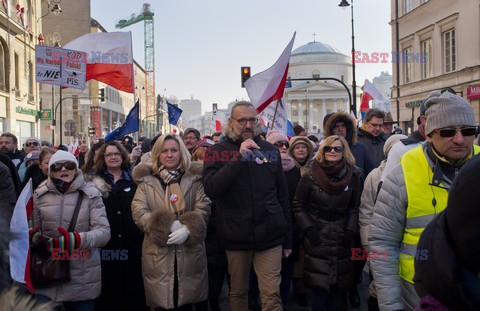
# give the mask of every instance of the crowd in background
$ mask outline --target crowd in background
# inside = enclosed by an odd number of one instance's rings
[[[228,285],[230,310],[285,310],[293,287],[295,304],[317,310],[346,310],[350,307],[358,308],[362,302],[357,287],[368,273],[370,280],[368,310],[476,310],[480,309],[479,224],[475,196],[479,183],[478,129],[471,106],[462,97],[446,92],[432,92],[422,103],[417,121],[418,129],[409,136],[403,135],[389,113],[370,108],[360,127],[349,113],[337,112],[325,116],[323,135],[310,135],[300,126],[294,126],[294,138],[273,130],[263,133],[254,108],[249,102],[237,102],[223,131],[204,136],[192,127],[178,135],[168,133],[150,138],[125,136],[119,141],[96,140],[88,144],[83,141],[73,155],[66,146],[53,147],[49,142],[31,136],[21,144],[15,135],[6,132],[0,136],[0,216],[2,270],[0,303],[11,300],[28,301],[30,309],[64,310],[222,310],[219,300],[223,285]],[[19,194],[31,179],[34,192],[30,236],[31,247],[43,245],[51,252],[68,253],[76,250],[87,251],[89,256],[83,260],[70,260],[70,281],[37,289],[31,296],[19,283],[10,288],[8,262],[8,225]],[[73,215],[77,205],[79,216]]]

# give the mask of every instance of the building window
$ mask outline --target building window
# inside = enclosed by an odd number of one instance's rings
[[[298,116],[298,110],[294,109],[296,110],[292,110],[292,115],[294,116]]]
[[[32,130],[33,128],[33,123],[29,122],[21,121],[16,120],[16,131],[17,137],[19,142],[24,142],[26,138],[35,136]]]
[[[314,70],[312,73],[312,78],[315,79],[316,79],[320,78],[320,72],[318,70]]]
[[[404,11],[403,9],[404,14],[405,14],[409,13],[412,9],[413,5],[412,4],[413,0],[404,0],[403,3],[403,7]]]
[[[404,83],[408,83],[412,82],[412,68],[413,68],[412,64],[413,58],[411,57],[412,53],[412,47],[408,47],[403,50],[403,55],[402,59],[404,66]]]
[[[30,101],[34,101],[34,79],[33,66],[32,62],[29,61],[28,64],[28,100]]]
[[[19,57],[17,53],[14,53],[14,61],[15,79],[15,95],[18,99],[20,96],[20,76]]]
[[[303,114],[304,116],[308,115],[308,110],[303,110]]]
[[[0,90],[6,91],[8,90],[7,85],[7,78],[6,80],[7,74],[7,60],[6,56],[8,55],[8,51],[5,47],[2,40],[2,42],[0,42]]]
[[[345,82],[344,79],[344,75],[341,75],[341,81],[344,82]]]
[[[456,69],[456,46],[455,33],[455,29],[453,29],[443,33],[444,58],[445,66],[444,65],[445,71],[446,73],[457,70]]]
[[[421,42],[421,58],[420,56],[422,67],[422,78],[424,79],[432,77],[432,64],[433,60],[432,49],[432,39],[428,39]]]

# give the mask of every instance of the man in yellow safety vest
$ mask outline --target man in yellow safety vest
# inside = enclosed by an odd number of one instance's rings
[[[369,249],[388,253],[386,260],[371,261],[371,267],[378,291],[378,302],[381,310],[412,310],[418,305],[419,299],[413,284],[414,270],[414,261],[428,258],[428,252],[417,248],[420,235],[431,220],[446,207],[450,185],[461,167],[474,155],[480,152],[480,148],[473,145],[476,129],[474,113],[470,104],[461,97],[450,93],[445,93],[429,98],[425,103],[427,108],[425,132],[427,141],[404,154],[400,162],[385,179],[376,202],[369,233]]]

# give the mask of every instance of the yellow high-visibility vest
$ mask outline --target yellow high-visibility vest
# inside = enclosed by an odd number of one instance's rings
[[[433,177],[433,172],[427,160],[422,146],[418,146],[404,154],[401,160],[402,167],[405,181],[408,204],[406,211],[406,220],[405,229],[400,249],[399,266],[399,274],[405,280],[413,284],[414,270],[414,261],[416,257],[428,255],[423,252],[425,250],[417,250],[417,245],[423,231],[428,224],[435,216],[446,208],[448,199],[448,192],[442,185],[436,186],[430,185]],[[480,147],[474,145],[474,154],[480,153]]]

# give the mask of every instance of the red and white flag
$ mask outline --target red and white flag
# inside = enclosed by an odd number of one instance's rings
[[[108,32],[104,33],[90,33],[77,38],[66,44],[64,48],[88,53],[87,54],[87,63],[86,80],[94,79],[111,86],[116,89],[130,93],[134,93],[132,40],[130,32]]]
[[[245,87],[250,98],[252,104],[260,114],[271,102],[282,98],[283,97],[289,66],[290,57],[296,33],[294,33],[292,38],[287,46],[284,50],[275,64],[266,70],[255,75],[248,79],[245,83]]]
[[[367,79],[366,78],[363,88],[363,93],[361,101],[360,110],[362,112],[367,111],[369,108],[369,101],[372,100],[377,100],[381,102],[382,102],[382,104],[388,103],[388,102],[376,87]]]
[[[30,257],[29,254],[29,234],[28,221],[33,211],[33,191],[32,180],[31,178],[22,191],[17,201],[10,224],[10,231],[13,237],[9,244],[9,248],[10,252],[9,256],[10,260],[10,270],[12,279],[18,282],[26,285],[28,289],[33,290],[30,277],[29,264]]]
[[[74,155],[76,157],[78,156],[79,152],[79,143],[78,136],[75,140],[68,145],[68,151]]]

